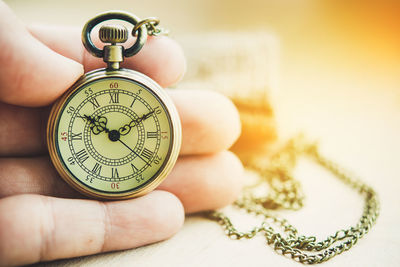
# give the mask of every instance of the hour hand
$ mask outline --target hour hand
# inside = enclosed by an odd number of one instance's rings
[[[82,118],[83,118],[88,122],[90,123],[90,128],[93,134],[97,135],[104,131],[109,134],[110,130],[106,128],[107,122],[108,121],[106,117],[102,116],[96,116],[92,117],[85,114]]]
[[[132,128],[134,128],[136,125],[150,117],[154,112],[154,110],[136,119],[134,119],[128,124],[123,125],[125,126],[120,127],[118,131],[119,131],[120,135],[122,135],[123,136],[128,134]]]

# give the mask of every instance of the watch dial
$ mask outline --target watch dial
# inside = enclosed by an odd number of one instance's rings
[[[71,177],[91,191],[110,194],[119,194],[134,191],[155,179],[162,170],[170,155],[173,138],[172,134],[171,118],[163,102],[153,92],[143,85],[128,79],[120,78],[108,78],[96,80],[77,89],[63,104],[55,130],[55,141],[58,155]]]

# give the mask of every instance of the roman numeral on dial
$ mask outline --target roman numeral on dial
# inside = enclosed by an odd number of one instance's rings
[[[137,173],[139,170],[136,166],[131,163],[131,166],[133,170],[133,173]]]
[[[89,157],[87,151],[84,149],[81,150],[76,153],[76,158],[82,163],[86,161]]]
[[[146,148],[145,147],[141,153],[141,156],[145,158],[149,161],[153,156],[154,152],[153,152]]]
[[[100,163],[95,163],[94,167],[93,167],[92,171],[94,174],[99,176],[102,168],[102,165],[98,164]]]
[[[157,138],[158,136],[158,132],[147,132],[147,138]]]
[[[119,174],[117,168],[112,168],[112,173],[111,178],[119,178]]]
[[[71,139],[72,141],[77,140],[82,140],[82,133],[76,133],[78,134],[71,133]]]
[[[110,95],[110,99],[109,104],[114,103],[112,104],[119,103],[119,93],[117,92],[111,92]]]
[[[136,100],[136,97],[135,97],[132,102],[130,106],[131,109],[134,104]]]
[[[96,98],[94,97],[90,99],[89,98],[89,102],[93,105],[93,109],[96,109],[100,107],[100,106]]]

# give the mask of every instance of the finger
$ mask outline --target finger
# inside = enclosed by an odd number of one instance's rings
[[[2,50],[0,54],[0,101],[12,104],[28,106],[41,106],[46,105],[52,102],[57,98],[81,76],[83,72],[82,65],[72,60],[58,54],[44,45],[36,39],[27,31],[23,25],[14,15],[4,2],[0,1],[0,46]]]
[[[169,238],[181,228],[184,218],[182,206],[178,199],[170,193],[161,191],[155,191],[147,195],[133,200],[110,202],[101,202],[90,200],[68,200],[35,195],[21,195],[7,198],[0,200],[0,262],[4,265],[19,265],[65,258],[94,254],[107,251],[119,250],[137,247],[163,240]]]
[[[59,176],[48,157],[37,157],[33,158],[0,158],[0,198],[20,194],[32,193],[65,198],[82,198],[81,194],[72,188],[65,182]]]
[[[219,94],[211,91],[177,90],[168,90],[170,95],[178,110],[182,124],[183,139],[180,153],[183,155],[194,154],[213,153],[227,149],[236,141],[240,134],[241,129],[238,112],[230,100]],[[35,153],[42,154],[46,152],[45,135],[45,126],[48,116],[48,109],[35,109],[18,107],[0,103],[0,140],[0,156],[18,156],[31,155]]]
[[[231,152],[226,151],[214,155],[190,156],[182,157],[169,176],[159,187],[158,189],[169,191],[175,195],[180,199],[184,206],[186,213],[190,213],[208,210],[218,209],[234,202],[241,191],[244,181],[242,164],[238,158]]]
[[[186,68],[186,63],[182,49],[177,42],[165,36],[158,36],[156,37],[149,37],[146,43],[140,52],[136,55],[132,57],[126,58],[122,66],[142,72],[156,81],[163,87],[167,87],[176,83],[182,78]],[[101,58],[97,58],[89,54],[83,46],[81,39],[81,30],[78,28],[41,25],[33,25],[29,27],[30,31],[34,36],[56,52],[64,56],[72,59],[83,64],[86,72],[87,71],[99,68],[104,68],[105,64]],[[102,48],[104,45],[99,40],[94,38],[97,47]]]
[[[239,114],[233,103],[226,97],[221,94],[212,91],[202,90],[172,90],[169,92],[177,108],[181,119],[182,127],[182,145],[180,153],[184,155],[193,154],[213,153],[230,148],[240,135],[241,129]]]
[[[46,128],[48,113],[49,115],[48,108],[28,108],[5,104],[0,102],[0,156],[6,156],[33,155],[39,153],[45,153]]]
[[[236,156],[230,152],[222,152],[214,155],[192,156],[180,157],[171,173],[159,188],[177,195],[185,207],[185,211],[189,213],[198,211],[218,208],[226,205],[234,201],[239,193],[243,182],[243,168]],[[61,197],[79,197],[79,194],[72,190],[59,176],[54,169],[49,159],[44,157],[29,159],[24,158],[6,159],[0,159],[0,196],[4,197],[17,194],[30,193]]]

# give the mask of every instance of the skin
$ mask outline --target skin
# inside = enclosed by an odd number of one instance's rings
[[[179,111],[183,128],[183,141],[180,156],[171,174],[156,190],[140,198],[122,201],[104,202],[87,199],[72,189],[60,178],[50,162],[45,144],[45,129],[50,105],[61,95],[86,71],[104,66],[102,60],[89,56],[81,44],[79,29],[36,26],[28,29],[21,23],[4,3],[0,1],[0,86],[0,264],[11,266],[132,248],[164,240],[175,234],[182,226],[185,214],[219,208],[232,203],[241,190],[243,168],[236,156],[227,150],[240,135],[240,123],[238,113],[234,106],[228,99],[217,93],[207,91],[167,90]],[[177,43],[166,37],[150,38],[136,57],[126,59],[123,66],[143,72],[164,87],[171,86],[181,79],[186,67],[182,51]]]

